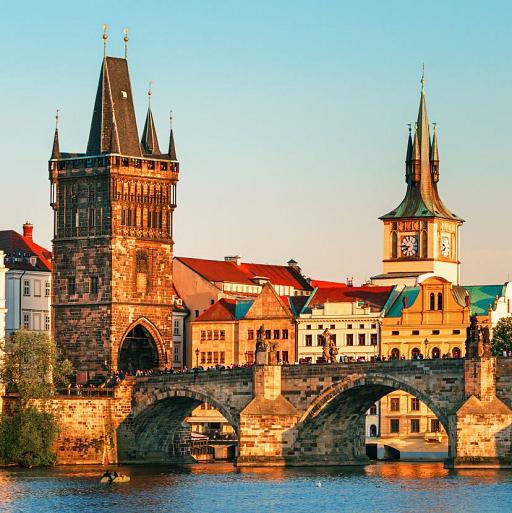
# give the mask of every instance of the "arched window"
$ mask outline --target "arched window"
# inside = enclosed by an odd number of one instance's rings
[[[393,230],[391,239],[392,251],[392,258],[397,258],[397,247],[398,243],[397,238],[397,234],[395,230],[394,232]]]
[[[430,293],[430,302],[429,309],[431,310],[435,310],[435,295],[434,293]]]
[[[452,349],[452,354],[453,358],[460,358],[461,356],[461,352],[460,348],[456,347]]]
[[[435,346],[432,350],[432,357],[433,359],[437,359],[440,358],[440,349],[436,347]]]
[[[400,352],[398,348],[393,348],[391,352],[391,354],[390,358],[396,360],[398,360],[400,357]]]
[[[371,424],[369,430],[369,436],[373,438],[373,437],[377,437],[377,426],[375,424]]]
[[[414,348],[411,353],[411,357],[413,360],[418,359],[421,352],[419,348]]]
[[[443,310],[443,295],[440,291],[437,296],[438,310]]]
[[[148,256],[145,250],[139,250],[136,254],[136,291],[143,293],[147,292],[148,280],[148,272],[149,268],[148,261]]]

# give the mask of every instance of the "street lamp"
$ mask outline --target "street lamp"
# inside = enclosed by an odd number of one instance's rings
[[[200,367],[199,366],[199,349],[198,347],[195,351],[196,359],[196,368]]]
[[[425,349],[424,353],[424,358],[428,358],[428,352],[427,354],[428,348],[428,338],[425,338],[424,343]]]
[[[248,351],[246,351],[245,354],[245,363],[248,363]]]

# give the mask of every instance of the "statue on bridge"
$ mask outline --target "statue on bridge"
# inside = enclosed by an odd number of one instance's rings
[[[323,333],[322,338],[323,356],[324,360],[328,363],[336,363],[336,357],[338,353],[338,349],[335,344],[334,340],[330,333],[328,329],[326,328]]]
[[[476,316],[472,316],[470,325],[467,329],[466,352],[466,357],[470,358],[491,357],[491,349],[490,332],[489,328],[486,324],[478,323]]]
[[[277,361],[276,352],[277,342],[273,342],[270,340],[267,341],[265,335],[265,329],[263,323],[257,331],[257,336],[255,352],[255,360],[257,365],[276,365]]]

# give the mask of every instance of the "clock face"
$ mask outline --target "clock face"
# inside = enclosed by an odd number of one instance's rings
[[[408,235],[401,238],[401,250],[403,255],[407,257],[411,257],[417,255],[418,249],[418,240],[416,236]]]
[[[449,257],[450,255],[450,238],[447,236],[442,236],[441,239],[441,255],[444,257]]]

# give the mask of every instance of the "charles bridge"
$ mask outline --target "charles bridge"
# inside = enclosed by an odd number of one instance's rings
[[[58,459],[60,463],[155,463],[176,462],[176,456],[172,452],[173,440],[184,420],[197,405],[206,402],[218,409],[233,427],[239,438],[237,466],[278,465],[343,465],[368,463],[365,448],[365,413],[373,403],[393,390],[403,390],[423,401],[436,415],[448,433],[449,445],[448,467],[510,467],[512,463],[512,359],[482,358],[442,359],[286,366],[256,364],[253,368],[232,369],[180,374],[166,374],[133,378],[116,387],[113,398],[65,397],[55,399],[54,405],[63,426],[57,445]]]

